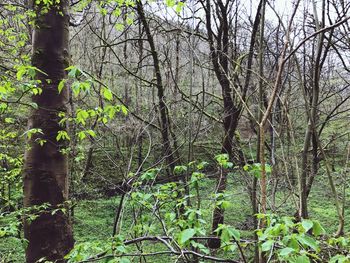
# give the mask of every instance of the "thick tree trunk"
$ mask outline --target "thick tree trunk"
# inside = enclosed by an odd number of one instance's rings
[[[57,4],[52,5],[47,12],[42,12],[43,7],[34,3],[34,8],[37,15],[33,38],[33,51],[32,64],[46,74],[37,73],[37,79],[41,81],[42,94],[33,96],[33,101],[39,106],[32,113],[28,121],[29,129],[36,128],[41,129],[43,134],[37,134],[29,140],[30,148],[25,155],[24,178],[24,207],[30,207],[47,203],[53,208],[61,207],[68,198],[68,158],[60,152],[66,145],[64,141],[57,142],[56,138],[58,131],[66,129],[59,125],[58,112],[67,112],[68,96],[68,90],[64,88],[59,95],[57,87],[60,81],[66,77],[65,69],[68,65],[69,57],[68,42],[69,38],[68,17],[67,11],[68,5],[68,0],[62,0]],[[73,245],[73,239],[69,216],[61,211],[53,214],[48,210],[31,222],[25,220],[24,231],[25,237],[29,242],[26,252],[26,262],[31,263],[44,257],[48,260],[59,262],[64,262],[63,257],[69,252]],[[37,143],[39,139],[45,140],[43,147]]]

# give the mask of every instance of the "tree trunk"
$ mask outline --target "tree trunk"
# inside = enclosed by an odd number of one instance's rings
[[[62,154],[61,150],[68,145],[61,141],[57,142],[56,138],[58,131],[66,129],[59,125],[58,113],[67,111],[69,93],[65,87],[59,95],[57,87],[60,81],[66,77],[65,69],[68,65],[69,57],[68,47],[69,33],[68,0],[61,0],[60,2],[49,7],[47,12],[43,11],[46,7],[34,3],[34,9],[37,15],[33,38],[33,49],[32,64],[46,74],[38,72],[36,78],[41,81],[42,94],[33,96],[33,101],[39,106],[32,113],[28,121],[29,129],[36,128],[41,129],[43,134],[36,134],[29,140],[30,148],[25,155],[24,176],[23,180],[24,186],[24,207],[30,207],[47,203],[54,209],[63,205],[68,198],[68,160],[67,155]],[[29,243],[26,252],[26,262],[33,263],[44,257],[48,260],[59,262],[64,262],[63,258],[73,246],[73,239],[69,216],[65,213],[59,211],[52,216],[51,211],[46,211],[30,222],[26,220],[24,226],[24,234]],[[37,143],[39,139],[45,140],[44,146]]]
[[[323,51],[324,33],[321,33],[318,37],[317,41],[316,54],[313,71],[312,84],[312,90],[310,94],[311,98],[310,99],[311,103],[306,109],[308,120],[308,124],[305,136],[304,146],[302,154],[302,172],[299,184],[300,205],[299,212],[299,218],[308,218],[307,199],[309,194],[311,190],[312,183],[317,173],[317,143],[316,139],[317,133],[316,126],[317,128],[320,85],[319,81],[323,63],[321,59]],[[310,176],[308,176],[309,172],[308,161],[308,153],[311,142],[313,142],[313,163],[312,172]],[[316,30],[320,30],[320,24],[317,16],[315,2],[313,2],[314,11],[315,17],[315,24]],[[327,49],[323,54],[326,58],[327,53]],[[306,105],[308,105],[308,98],[305,98]],[[324,12],[325,2],[323,2],[323,12]],[[310,177],[308,186],[307,182],[308,177]],[[324,21],[324,14],[322,19]]]
[[[214,35],[211,22],[212,17],[211,2],[208,0],[206,2],[202,2],[206,9],[206,26],[208,33],[208,38],[211,55],[211,59],[217,79],[221,87],[223,99],[224,109],[223,117],[224,135],[222,146],[221,153],[227,154],[231,162],[233,158],[233,145],[234,133],[237,127],[241,110],[235,103],[235,93],[232,93],[232,89],[229,77],[230,73],[229,70],[229,31],[230,27],[229,16],[230,9],[228,5],[226,5],[220,0],[216,4],[216,11],[218,15],[218,34],[220,37],[216,39],[217,41],[215,46],[214,41]],[[218,228],[219,224],[223,224],[224,220],[224,209],[217,207],[215,207],[213,212],[212,233],[215,234],[215,230]],[[217,183],[217,193],[222,193],[226,190],[227,180],[227,171],[222,171]],[[209,248],[220,248],[220,239],[211,239],[208,243]]]
[[[171,135],[170,126],[170,120],[166,103],[166,101],[160,66],[158,55],[151,30],[146,18],[142,2],[138,0],[136,2],[137,10],[140,20],[144,28],[146,35],[150,48],[151,55],[153,60],[154,68],[156,79],[156,85],[157,90],[158,102],[160,117],[161,134],[162,138],[163,148],[163,155],[165,158],[168,165],[168,174],[172,175],[175,166],[177,162],[174,158],[175,151],[172,148],[170,139]]]

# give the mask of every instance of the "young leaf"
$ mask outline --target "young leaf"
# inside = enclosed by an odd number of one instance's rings
[[[126,116],[128,114],[128,110],[127,107],[126,107],[123,105],[121,105],[121,109],[122,113]]]
[[[310,263],[310,259],[305,255],[301,255],[303,256],[298,256],[295,262],[296,263]]]
[[[91,137],[95,137],[96,135],[96,133],[92,130],[88,130],[86,131]]]
[[[111,91],[107,88],[104,88],[103,94],[104,98],[110,101],[113,99],[113,95]]]
[[[311,220],[305,219],[303,220],[302,221],[302,227],[304,228],[305,232],[308,232],[313,226],[313,222]]]
[[[313,223],[313,227],[312,230],[314,235],[317,236],[324,234],[325,234],[325,230],[324,229],[318,221],[314,221]]]
[[[58,91],[60,94],[65,85],[66,80],[64,79],[60,81],[58,85]]]
[[[187,171],[187,167],[185,166],[175,166],[174,169],[174,173],[176,174],[180,174]]]
[[[232,237],[237,241],[241,240],[240,239],[240,232],[236,229],[232,227],[228,227],[227,230],[229,233],[231,237]]]
[[[290,247],[285,247],[287,248],[284,248],[279,251],[279,255],[283,257],[284,257],[295,251],[294,249]]]
[[[130,263],[131,261],[127,258],[124,257],[120,259],[119,263]]]
[[[300,235],[302,236],[297,236],[298,241],[302,244],[309,247],[314,250],[317,251],[319,250],[319,248],[317,244],[316,240],[309,236],[305,235]]]
[[[181,244],[183,244],[189,240],[195,235],[196,231],[195,229],[191,228],[187,229],[186,229],[181,232],[180,233],[178,238],[178,242]]]
[[[275,242],[274,240],[267,240],[267,241],[263,243],[261,247],[262,251],[269,251]]]

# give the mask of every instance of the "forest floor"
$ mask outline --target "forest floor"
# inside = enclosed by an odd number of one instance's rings
[[[106,242],[111,237],[115,212],[119,204],[119,196],[107,199],[89,200],[82,200],[78,202],[75,208],[74,221],[74,234],[76,242]],[[251,204],[247,192],[242,184],[237,184],[231,177],[227,190],[228,196],[231,206],[225,211],[225,222],[240,230],[242,237],[252,237],[252,231],[247,229],[251,228],[252,221],[250,216],[251,214]],[[317,219],[325,229],[328,235],[332,235],[337,229],[337,216],[332,196],[326,178],[320,178],[316,184],[319,188],[312,190],[309,202],[309,215],[311,219]],[[0,238],[0,263],[21,263],[25,262],[24,257],[24,247],[19,239],[11,237],[7,238]],[[276,198],[276,214],[283,216],[287,215],[289,216],[295,214],[295,207],[293,204],[293,198],[284,191],[278,191]],[[201,185],[200,193],[204,203],[208,193],[212,193],[215,186],[215,180],[206,179]],[[350,206],[348,201],[345,210],[345,232],[350,233]],[[131,212],[126,210],[124,214],[122,229],[127,229],[132,220],[131,216]],[[171,258],[166,258],[164,256],[157,258],[151,258],[146,262],[172,262]],[[208,213],[203,215],[206,221],[210,222],[211,214],[208,209]],[[155,251],[156,247],[153,245],[145,250]],[[347,200],[350,200],[350,190],[347,193]],[[210,228],[209,222],[207,227]]]

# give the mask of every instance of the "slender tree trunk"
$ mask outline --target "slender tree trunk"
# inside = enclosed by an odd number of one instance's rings
[[[259,91],[258,106],[258,122],[262,125],[260,125],[258,130],[257,149],[257,159],[258,163],[261,163],[261,167],[265,170],[265,160],[264,145],[265,141],[264,136],[264,123],[262,123],[264,102],[263,98],[264,88],[263,82],[264,72],[263,56],[264,54],[264,43],[265,11],[266,1],[262,0],[260,24],[259,49],[259,78],[258,87]],[[259,207],[256,203],[257,199],[255,201],[255,205],[254,209],[256,209],[258,213],[266,214],[266,177],[265,171],[261,171],[261,203],[261,208],[259,212]],[[255,261],[264,262],[266,261],[265,256],[261,251],[260,252],[257,244],[255,247]],[[257,198],[256,187],[257,185],[257,178],[254,178],[255,189],[255,198]],[[262,226],[261,224],[254,227],[261,228]],[[257,241],[258,239],[257,234],[255,237]]]
[[[60,81],[66,77],[65,69],[68,65],[69,57],[68,40],[69,42],[68,7],[69,1],[63,0],[50,6],[48,12],[42,12],[43,7],[34,3],[34,9],[37,15],[33,38],[33,51],[32,64],[47,75],[37,72],[37,79],[41,81],[42,94],[33,96],[33,100],[39,107],[31,113],[28,122],[29,129],[36,128],[41,129],[43,134],[38,133],[29,140],[30,148],[25,155],[24,175],[23,179],[24,187],[24,206],[28,208],[37,205],[48,203],[53,209],[63,205],[68,198],[68,162],[67,155],[62,154],[61,150],[68,145],[64,142],[57,142],[56,138],[58,131],[66,129],[59,125],[58,113],[67,111],[69,93],[65,87],[59,95],[57,87]],[[69,217],[66,213],[58,212],[52,215],[50,211],[46,211],[30,222],[25,219],[24,234],[29,243],[26,249],[26,263],[33,263],[44,257],[48,260],[59,262],[64,262],[63,258],[73,246],[73,237]],[[45,141],[43,147],[37,143],[40,139]]]
[[[301,156],[302,163],[301,164],[301,172],[299,180],[299,218],[308,218],[307,199],[306,185],[308,174],[308,151],[310,146],[311,134],[311,125],[310,121],[308,122],[306,133],[305,131],[304,145],[303,150]]]
[[[309,194],[310,194],[313,183],[316,176],[318,172],[319,161],[318,152],[318,148],[317,137],[316,139],[317,133],[316,135],[314,131],[312,134],[311,142],[312,140],[312,166],[311,173],[308,180],[306,188],[306,198],[308,198]]]
[[[140,67],[140,72],[142,78],[143,72],[143,53],[144,48],[143,44],[142,37],[143,34],[141,21],[139,21],[138,29],[138,33],[140,40],[138,40],[139,55]],[[142,133],[142,129],[140,129],[141,134],[139,135],[138,140],[138,162],[138,169],[142,169],[143,157],[143,151],[142,153],[143,147],[143,139],[144,135]],[[140,111],[140,103],[139,88],[142,88],[143,83],[142,80],[139,80],[138,84],[135,88],[135,98],[136,96],[135,104],[136,108],[135,110],[138,115]]]
[[[89,136],[90,144],[89,146],[84,170],[82,174],[81,181],[85,183],[89,180],[89,178],[93,173],[92,171],[94,167],[93,158],[95,147],[95,139],[93,136]],[[98,69],[97,70],[97,75],[98,79],[101,79],[104,68],[104,61],[107,54],[107,49],[105,46],[102,50],[102,54],[100,58],[99,57],[100,64]],[[105,21],[105,17],[103,17],[102,23],[101,38],[106,39],[106,34],[105,30],[106,28]],[[98,119],[96,116],[96,118],[90,129],[94,131],[98,123]],[[104,105],[102,97],[100,95],[99,100],[99,105],[103,110]],[[101,94],[101,85],[99,85],[98,90],[98,94]],[[128,103],[126,99],[125,101]]]
[[[247,65],[247,72],[245,77],[243,93],[243,99],[245,99],[247,91],[248,91],[249,85],[251,78],[251,70],[253,62],[254,53],[254,49],[256,42],[256,37],[259,31],[259,27],[261,20],[262,6],[266,4],[264,0],[260,0],[257,10],[253,25],[252,35],[251,35],[249,51]],[[258,179],[254,176],[253,180],[250,193],[250,197],[252,205],[253,223],[254,224],[253,228],[256,229],[258,228],[258,221],[255,215],[259,212],[258,209],[258,204],[257,187]],[[258,245],[256,245],[254,253],[255,255],[255,261],[258,261],[259,257],[259,252]],[[257,147],[257,162],[260,162],[260,153],[259,155],[260,148],[259,143],[258,141]],[[255,234],[254,236],[255,240],[258,240],[258,236]],[[258,140],[260,140],[259,134],[257,134]],[[260,122],[260,117],[259,120]]]
[[[317,171],[317,150],[318,146],[317,139],[317,132],[316,128],[318,117],[319,94],[320,92],[319,81],[322,67],[321,58],[323,52],[323,48],[324,32],[318,36],[317,42],[316,55],[314,64],[313,73],[311,99],[311,106],[306,108],[308,120],[308,125],[306,130],[305,137],[304,146],[302,154],[302,171],[299,186],[300,203],[299,214],[299,218],[307,218],[308,216],[307,202],[308,194],[310,193],[312,182],[316,175]],[[311,182],[308,187],[307,181],[309,172],[308,161],[308,151],[312,141],[313,145],[313,161],[312,174],[311,172],[309,183]],[[316,29],[319,31],[320,27],[319,21],[317,16],[316,5],[313,1]],[[308,98],[305,98],[306,105],[308,105]],[[323,7],[322,9],[324,13],[324,8],[325,3],[323,0]],[[326,50],[323,56],[326,56],[327,52]],[[324,14],[322,15],[324,19]]]
[[[232,89],[229,78],[229,26],[230,28],[229,15],[230,11],[228,5],[223,3],[223,1],[218,0],[216,6],[216,12],[221,15],[218,15],[219,24],[218,31],[219,37],[215,46],[214,41],[214,35],[211,22],[212,17],[211,2],[208,0],[202,3],[206,8],[206,25],[208,32],[208,38],[211,54],[211,58],[214,68],[215,73],[221,87],[224,106],[223,121],[224,131],[224,135],[221,152],[228,155],[231,161],[233,158],[233,145],[234,133],[237,127],[240,113],[240,108],[234,103],[235,95],[232,91]],[[218,228],[219,224],[223,224],[224,220],[224,210],[219,207],[215,207],[213,212],[212,233]],[[222,193],[226,190],[227,180],[227,171],[222,171],[217,184],[217,193]],[[214,248],[220,247],[220,239],[211,239],[208,243],[209,247]]]
[[[146,34],[147,40],[150,46],[150,50],[153,61],[156,79],[156,86],[157,90],[158,102],[160,117],[161,132],[163,147],[163,154],[166,160],[169,167],[169,174],[172,174],[175,166],[176,161],[174,158],[174,152],[172,148],[170,139],[171,135],[170,126],[170,121],[165,98],[164,89],[160,67],[160,63],[151,30],[147,21],[146,18],[142,2],[139,0],[136,1],[138,15],[143,26]]]

